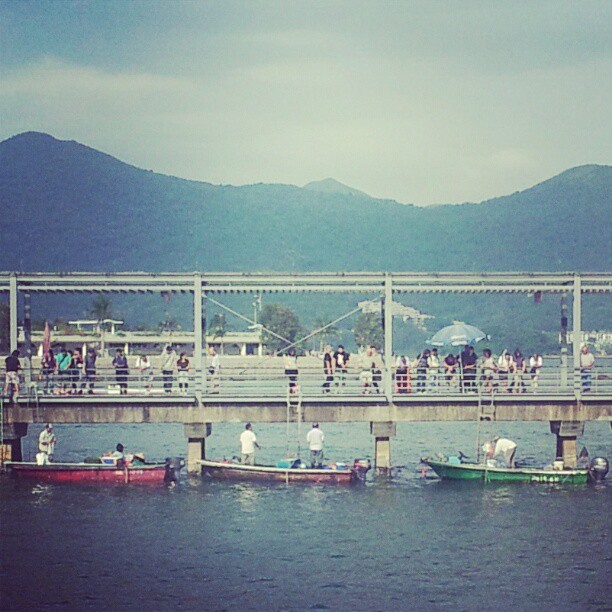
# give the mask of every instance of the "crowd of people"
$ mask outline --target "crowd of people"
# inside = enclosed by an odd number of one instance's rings
[[[99,352],[91,346],[85,352],[80,348],[68,349],[63,345],[56,351],[50,348],[42,353],[38,378],[39,389],[43,395],[93,395],[95,382],[109,382],[105,376],[99,376],[97,365]],[[131,373],[127,354],[121,349],[116,349],[111,364],[114,371],[115,392],[126,396],[130,382],[137,383],[140,391],[146,394],[151,394],[156,373],[150,356],[146,354],[136,355]],[[178,383],[179,394],[187,395],[189,388],[190,361],[185,352],[177,353],[173,346],[167,345],[160,356],[158,378],[162,381],[164,393],[172,393],[175,379]],[[5,378],[4,395],[15,401],[20,394],[22,365],[19,350],[14,350],[5,360],[6,373]],[[210,372],[213,388],[218,388],[220,362],[216,349],[210,346]],[[113,385],[109,385],[106,390],[111,393]]]
[[[511,393],[521,393],[525,391],[528,383],[533,390],[538,388],[540,371],[543,365],[542,355],[535,353],[527,359],[518,348],[512,353],[505,350],[495,358],[489,348],[484,349],[480,357],[472,345],[466,345],[459,354],[449,353],[443,358],[438,354],[438,348],[426,348],[413,359],[402,355],[397,358],[395,366],[396,393],[434,392],[441,387],[452,388],[466,392],[477,392],[479,385],[487,392],[500,391]]]
[[[404,355],[396,356],[393,372],[395,392],[399,394],[437,392],[444,389],[466,392],[477,392],[480,386],[485,392],[524,393],[528,388],[534,392],[539,388],[543,359],[542,354],[534,353],[527,358],[518,347],[512,352],[505,350],[498,356],[494,356],[491,350],[486,347],[479,356],[472,345],[465,345],[462,351],[457,354],[450,352],[443,358],[436,348],[426,348],[414,358]],[[347,368],[351,357],[340,344],[335,351],[329,344],[325,349],[323,357],[323,393],[337,392],[346,386]],[[362,394],[380,393],[384,366],[383,358],[376,346],[370,345],[356,357]],[[580,364],[581,386],[583,392],[590,392],[595,359],[587,344],[581,348]],[[294,363],[292,373],[293,384],[297,386],[297,367]]]
[[[518,348],[511,352],[505,350],[497,357],[486,347],[479,356],[472,345],[467,345],[458,354],[450,352],[445,356],[440,355],[437,348],[425,348],[413,358],[401,354],[393,360],[392,374],[395,394],[460,392],[515,393],[538,390],[543,363],[542,354],[535,353],[527,358]],[[186,352],[177,353],[173,346],[167,345],[155,362],[148,354],[139,354],[130,362],[123,349],[116,349],[111,364],[114,371],[114,384],[107,385],[106,392],[127,395],[130,384],[136,384],[138,393],[151,394],[156,380],[160,382],[160,391],[174,393],[178,382],[178,392],[183,395],[189,394],[191,364]],[[341,344],[336,349],[327,344],[322,357],[323,367],[323,381],[321,387],[323,394],[354,393],[359,389],[362,394],[380,394],[383,390],[383,374],[386,364],[377,346],[371,345],[352,356]],[[74,395],[93,394],[95,385],[110,382],[104,372],[100,376],[97,368],[98,354],[95,348],[69,350],[62,345],[56,353],[50,348],[42,354],[37,385],[43,395]],[[14,400],[20,393],[22,368],[19,350],[14,350],[5,360],[6,373],[4,395]],[[587,393],[592,391],[595,357],[586,344],[581,348],[579,367],[581,391]],[[208,349],[207,372],[207,393],[219,393],[221,377],[220,358],[215,347],[211,345]],[[283,357],[289,395],[300,393],[297,352],[291,347]]]

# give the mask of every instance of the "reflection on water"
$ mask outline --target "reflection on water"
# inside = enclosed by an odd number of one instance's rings
[[[116,486],[36,485],[0,477],[1,534],[0,584],[2,609],[131,610],[154,609],[259,610],[263,609],[404,610],[476,609],[494,606],[504,609],[604,609],[611,602],[607,566],[612,555],[609,531],[610,482],[590,487],[572,487],[444,482],[421,478],[418,458],[438,450],[448,453],[474,446],[474,424],[400,424],[391,448],[396,467],[392,480],[371,477],[365,485],[346,487],[221,482],[187,476],[176,489]],[[120,442],[133,449],[145,449],[151,457],[175,455],[184,445],[181,426],[58,428],[60,458],[73,460]],[[328,457],[342,460],[371,455],[372,443],[366,426],[330,426],[325,426]],[[546,461],[555,447],[547,424],[511,424],[497,425],[519,443],[519,451]],[[231,454],[243,427],[239,425],[216,426],[206,448],[211,457]],[[266,444],[258,459],[271,462],[285,453],[284,427],[258,426],[258,438]],[[588,424],[583,441],[594,454],[611,456],[609,424]]]

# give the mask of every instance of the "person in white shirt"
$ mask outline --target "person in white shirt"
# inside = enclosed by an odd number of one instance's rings
[[[503,457],[506,467],[511,468],[515,468],[514,460],[517,444],[513,441],[505,438],[495,437],[493,441],[495,445],[494,454],[494,458]]]
[[[141,383],[144,385],[146,395],[150,394],[152,386],[152,366],[151,362],[146,354],[138,356],[136,360],[136,367],[139,373]]]
[[[538,378],[540,370],[543,364],[542,356],[536,353],[529,359],[529,365],[532,382],[532,387],[535,391],[538,386]]]
[[[52,461],[56,443],[56,437],[53,431],[52,424],[48,423],[39,435],[39,452],[45,455],[43,465],[49,461]]]
[[[176,364],[178,360],[178,356],[171,345],[168,345],[161,355],[161,367],[164,390],[167,393],[171,393],[173,384],[173,375],[176,368]]]
[[[590,392],[591,390],[592,371],[595,363],[595,357],[591,352],[588,345],[584,345],[581,349],[580,358],[580,366],[582,389],[583,392]]]
[[[255,448],[259,449],[261,447],[257,442],[256,436],[252,430],[252,426],[251,423],[246,423],[245,430],[240,437],[242,457],[241,463],[245,465],[254,465],[254,460]]]
[[[212,383],[212,393],[219,393],[220,379],[220,358],[218,352],[214,346],[210,346],[208,350],[211,360],[210,365],[208,369],[208,373],[210,374]]]
[[[309,445],[311,456],[311,468],[321,468],[323,459],[323,445],[325,437],[324,434],[319,427],[319,423],[314,423],[311,430],[307,433],[307,441]]]

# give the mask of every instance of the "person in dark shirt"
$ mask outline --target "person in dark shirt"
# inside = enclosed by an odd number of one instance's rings
[[[476,378],[477,362],[478,358],[472,346],[466,345],[463,352],[461,354],[461,361],[462,373],[463,387],[465,391],[476,391]]]
[[[115,358],[113,360],[112,364],[115,368],[116,376],[116,381],[119,385],[121,394],[127,394],[128,385],[127,381],[129,372],[127,358],[121,349],[117,349]]]
[[[14,350],[5,360],[6,371],[5,380],[4,394],[9,396],[15,402],[19,393],[19,371],[21,367],[19,359],[20,354],[18,350]]]
[[[325,347],[325,351],[323,361],[325,380],[323,384],[323,393],[330,393],[330,386],[334,379],[334,362],[332,354],[332,346],[329,345]]]

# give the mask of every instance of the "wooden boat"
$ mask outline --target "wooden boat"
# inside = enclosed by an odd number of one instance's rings
[[[49,463],[42,465],[32,462],[6,462],[7,469],[16,477],[49,482],[92,483],[150,484],[157,485],[178,481],[178,471],[182,466],[177,468],[166,463],[120,466],[97,463]]]
[[[202,460],[198,462],[203,468],[203,472],[212,478],[229,480],[256,481],[299,482],[317,484],[348,484],[365,480],[365,476],[370,467],[370,460],[359,459],[354,462],[353,466],[339,466],[335,468],[329,467],[319,469],[292,467],[284,467],[259,465],[251,466],[229,461],[218,461]]]
[[[422,462],[431,467],[441,479],[472,481],[513,483],[517,482],[585,485],[589,477],[589,469],[564,469],[560,470],[531,467],[520,467],[512,468],[488,466],[484,464],[461,462],[452,456],[449,460],[436,460],[425,457]]]

